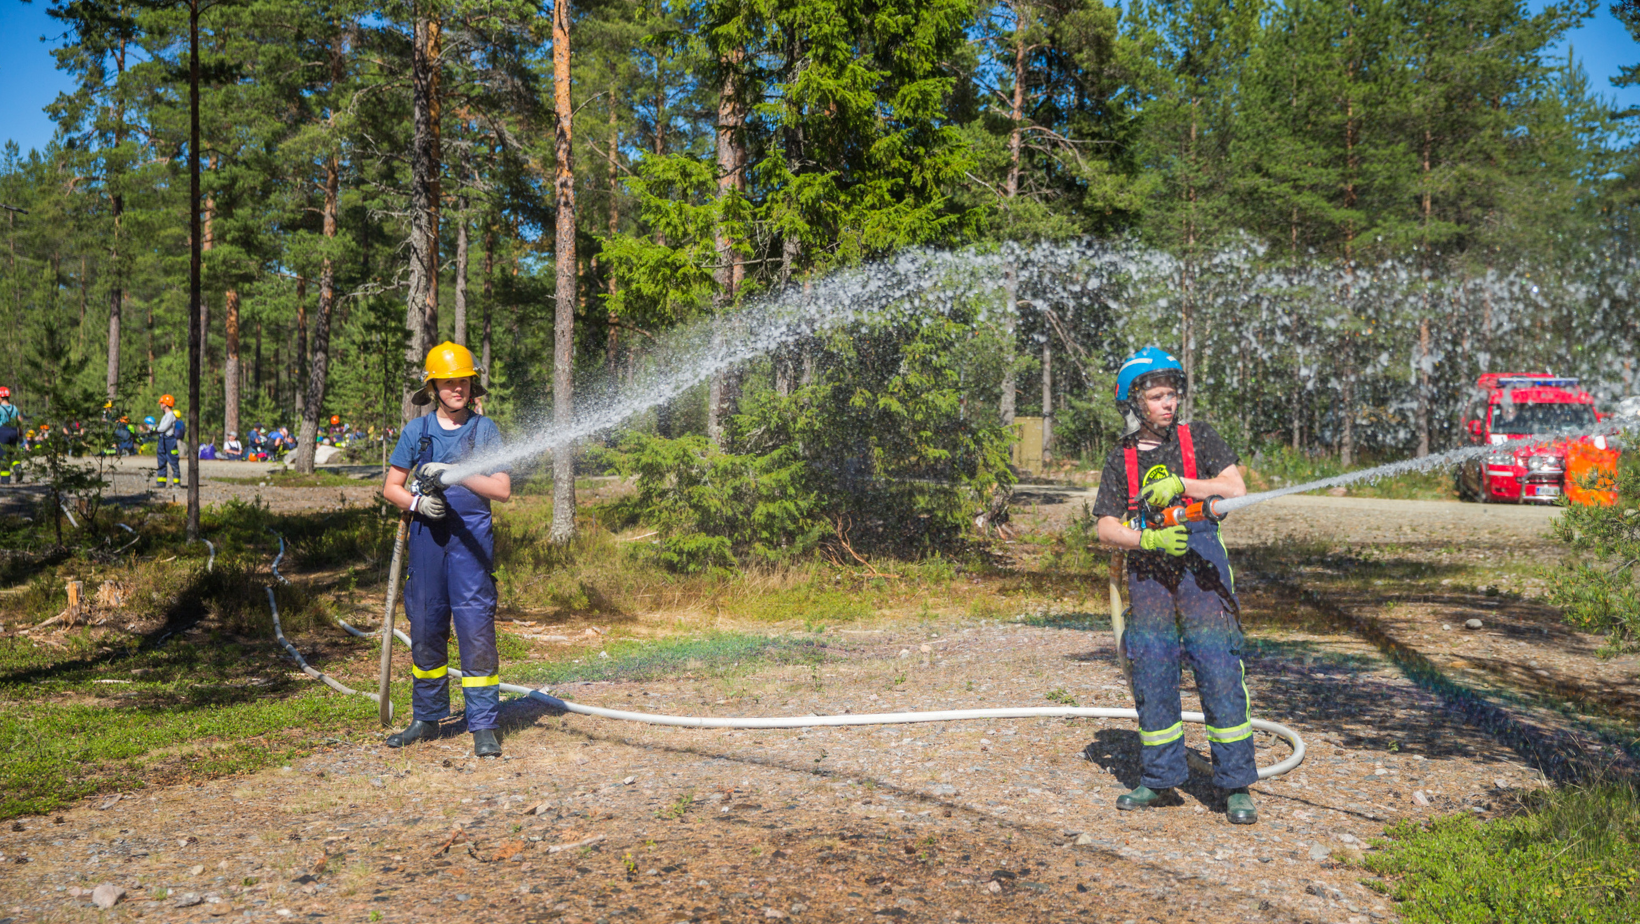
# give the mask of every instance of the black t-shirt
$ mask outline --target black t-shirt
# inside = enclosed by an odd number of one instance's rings
[[[1127,515],[1128,491],[1124,446],[1120,442],[1108,456],[1101,475],[1100,486],[1092,511],[1095,518],[1109,516],[1125,519]],[[1211,425],[1203,422],[1189,424],[1196,460],[1197,478],[1203,480],[1215,478],[1228,467],[1236,464],[1240,459]],[[1184,477],[1181,449],[1175,432],[1168,441],[1152,449],[1137,451],[1138,472],[1141,479],[1152,466],[1163,464],[1169,473]]]

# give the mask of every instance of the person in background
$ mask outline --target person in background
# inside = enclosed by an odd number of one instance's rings
[[[229,431],[226,435],[222,449],[222,458],[226,460],[240,461],[245,459],[245,449],[243,444],[239,439],[236,431]]]
[[[22,449],[21,412],[11,401],[10,387],[0,386],[0,484],[10,484],[13,480],[13,468]]]
[[[132,456],[136,454],[135,439],[127,416],[123,415],[117,418],[114,427],[114,433],[116,444],[116,457]]]
[[[157,463],[156,484],[162,487],[168,484],[178,487],[181,483],[178,450],[178,427],[179,421],[174,411],[176,401],[172,395],[166,393],[158,400],[162,411],[160,419],[155,429],[158,439],[156,445],[156,459]],[[170,478],[168,483],[166,475],[169,466]]]

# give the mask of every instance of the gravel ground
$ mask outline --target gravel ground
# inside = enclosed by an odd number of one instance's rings
[[[1174,806],[1119,814],[1111,802],[1137,780],[1138,737],[1131,722],[1053,719],[765,732],[673,729],[546,715],[525,702],[507,705],[504,761],[474,761],[463,733],[404,751],[340,746],[283,769],[96,800],[52,818],[20,818],[3,844],[0,913],[15,921],[208,920],[420,921],[457,916],[479,921],[955,921],[1255,921],[1360,922],[1395,919],[1394,905],[1361,885],[1360,854],[1393,821],[1466,811],[1492,816],[1564,768],[1543,756],[1606,747],[1585,717],[1549,707],[1561,681],[1606,691],[1613,716],[1634,705],[1633,672],[1594,657],[1595,640],[1561,629],[1548,607],[1417,577],[1451,555],[1542,557],[1545,510],[1301,497],[1253,509],[1226,531],[1237,552],[1255,714],[1289,723],[1309,742],[1309,758],[1295,774],[1254,787],[1263,819],[1252,828],[1228,825],[1220,796],[1198,776]],[[1053,626],[1087,624],[1086,613],[1042,611],[1023,624],[950,617],[828,632],[818,665],[766,665],[729,677],[566,685],[555,692],[592,704],[677,714],[762,715],[1042,705],[1069,697],[1084,705],[1130,706],[1107,633]],[[1398,605],[1350,580],[1352,564],[1388,550],[1415,570],[1392,593],[1425,592]],[[1319,530],[1357,556],[1278,568],[1254,549],[1279,539],[1320,540]],[[104,882],[128,891],[113,911],[97,911],[91,889]],[[1483,613],[1484,630],[1436,629],[1469,612]],[[1260,735],[1260,764],[1284,758],[1286,745]],[[1477,549],[1451,549],[1472,528]],[[1204,750],[1199,726],[1186,739]],[[368,657],[350,668],[368,676]]]

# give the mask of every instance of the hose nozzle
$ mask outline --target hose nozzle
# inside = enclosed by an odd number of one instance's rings
[[[1162,528],[1183,525],[1189,522],[1207,521],[1216,523],[1222,521],[1225,515],[1218,510],[1218,506],[1224,499],[1219,496],[1213,496],[1204,500],[1173,506],[1162,511],[1158,518]]]

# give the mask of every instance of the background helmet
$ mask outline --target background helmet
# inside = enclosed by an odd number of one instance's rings
[[[9,387],[4,386],[0,386],[0,398],[9,398],[11,394]]]
[[[152,416],[144,416],[144,423],[149,426],[155,426],[157,423],[156,419]]]
[[[340,425],[342,419],[337,415],[332,415],[330,419],[330,424],[333,426]]]
[[[1147,347],[1136,352],[1126,359],[1118,371],[1115,394],[1117,402],[1125,402],[1138,397],[1138,392],[1144,390],[1146,380],[1156,376],[1167,376],[1176,379],[1176,387],[1183,393],[1185,382],[1184,369],[1177,359],[1158,347]]]
[[[412,398],[412,404],[425,405],[432,402],[434,390],[433,381],[440,379],[472,378],[471,397],[480,397],[488,393],[477,379],[478,373],[473,355],[465,346],[448,341],[431,348],[424,364],[424,386]]]
[[[159,402],[162,406],[169,408],[175,408],[175,397],[169,394],[165,394],[160,397]]]

